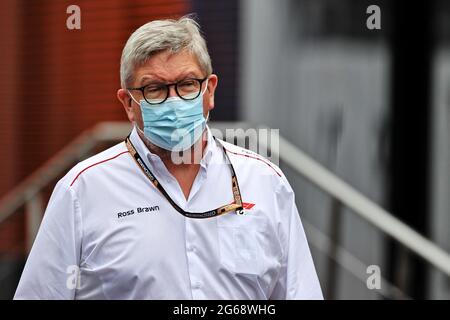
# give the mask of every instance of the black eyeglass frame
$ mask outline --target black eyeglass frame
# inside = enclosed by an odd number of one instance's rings
[[[161,86],[166,88],[166,96],[161,102],[155,103],[150,102],[145,96],[145,88],[154,84],[149,84],[141,87],[133,88],[127,88],[127,90],[140,91],[141,91],[143,97],[146,102],[152,105],[158,105],[163,103],[168,99],[170,92],[170,88],[171,86],[175,86],[175,90],[178,96],[182,99],[187,101],[196,99],[200,94],[202,90],[202,86],[205,81],[210,77],[208,76],[202,79],[196,78],[186,78],[177,82],[173,83],[165,84],[161,84],[163,85]],[[178,84],[187,80],[194,80],[198,81],[200,85],[200,89],[196,96],[192,98],[183,98],[178,91]]]

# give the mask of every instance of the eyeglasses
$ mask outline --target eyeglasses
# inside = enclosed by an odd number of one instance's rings
[[[152,105],[160,104],[166,101],[169,96],[170,88],[171,86],[175,86],[175,90],[177,94],[181,99],[186,100],[191,100],[195,99],[200,95],[203,82],[209,77],[206,77],[202,79],[192,78],[187,78],[175,83],[166,84],[158,83],[154,83],[146,85],[142,87],[136,88],[126,88],[129,90],[141,91],[143,97],[146,102]]]

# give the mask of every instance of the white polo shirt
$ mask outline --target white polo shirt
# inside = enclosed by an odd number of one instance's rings
[[[323,299],[322,293],[296,206],[293,191],[279,168],[254,152],[223,142],[236,173],[246,214],[238,215],[232,212],[220,216],[203,219],[186,218],[175,210],[161,193],[151,183],[138,166],[122,142],[76,165],[56,185],[15,294],[15,299]],[[171,175],[159,157],[151,153],[133,128],[130,138],[140,155],[174,201],[185,211],[200,212],[211,210],[232,202],[231,174],[222,149],[213,138],[209,130],[207,147],[198,173],[187,200],[175,178]]]

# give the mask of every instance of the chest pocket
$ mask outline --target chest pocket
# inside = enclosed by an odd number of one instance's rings
[[[268,222],[262,217],[246,215],[240,216],[231,213],[217,219],[217,230],[218,234],[219,250],[221,264],[226,270],[238,274],[261,275],[267,270],[267,254],[270,254],[269,242],[270,234],[268,228]]]

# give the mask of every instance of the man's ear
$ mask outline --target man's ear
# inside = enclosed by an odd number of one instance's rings
[[[132,122],[136,120],[134,114],[133,105],[133,101],[129,94],[128,94],[127,90],[123,89],[119,89],[117,92],[117,97],[122,104],[127,114],[129,120]]]
[[[203,102],[206,104],[208,112],[214,108],[214,98],[215,90],[217,86],[218,82],[218,76],[212,73],[208,80],[207,91],[206,89],[205,95],[206,101]]]

